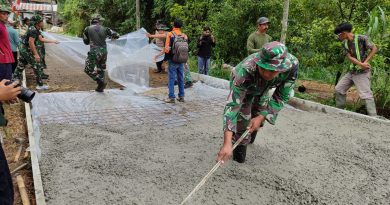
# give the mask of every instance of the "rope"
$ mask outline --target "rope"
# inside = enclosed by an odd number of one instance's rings
[[[193,194],[201,188],[212,174],[219,168],[222,163],[222,160],[221,160],[217,162],[213,167],[207,174],[200,182],[190,193],[180,204],[180,205],[184,205],[192,196]],[[246,130],[241,136],[235,143],[232,148],[232,151],[236,148],[249,133],[249,130]]]

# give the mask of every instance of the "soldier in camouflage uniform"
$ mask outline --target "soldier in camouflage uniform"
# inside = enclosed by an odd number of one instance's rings
[[[43,77],[44,73],[43,72],[44,64],[42,59],[44,57],[42,52],[38,45],[45,43],[60,43],[56,40],[52,40],[43,38],[41,32],[42,27],[43,29],[43,19],[41,15],[36,15],[31,18],[31,25],[28,30],[26,34],[22,38],[22,42],[19,47],[20,58],[20,62],[17,67],[13,76],[14,79],[22,79],[22,73],[26,65],[29,64],[31,65],[34,71],[36,78],[37,86],[37,90],[43,90],[48,89],[48,86],[43,84]]]
[[[290,97],[290,93],[294,88],[298,70],[298,62],[297,58],[287,52],[287,48],[281,43],[275,41],[270,43],[265,44],[259,52],[250,55],[244,60],[236,66],[232,73],[230,83],[231,91],[228,98],[228,102],[225,107],[224,112],[224,143],[218,154],[217,160],[227,161],[232,155],[232,143],[238,140],[243,133],[248,129],[251,134],[248,138],[244,139],[240,145],[233,151],[233,160],[243,164],[245,160],[247,146],[255,136],[258,128],[262,126],[266,120],[274,126],[278,113],[288,101]],[[276,88],[275,92],[269,98],[268,91],[272,88]]]
[[[106,85],[105,75],[107,56],[107,51],[106,38],[108,37],[112,39],[118,39],[119,35],[115,32],[109,28],[104,27],[99,23],[105,19],[103,19],[100,14],[92,14],[91,25],[85,28],[83,35],[83,40],[86,45],[90,45],[90,50],[86,60],[85,73],[89,75],[92,79],[96,81],[98,85],[95,90],[98,92],[103,92]],[[95,72],[95,66],[98,69]]]

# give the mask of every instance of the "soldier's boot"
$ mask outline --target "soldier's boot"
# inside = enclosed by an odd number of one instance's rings
[[[238,145],[233,151],[233,160],[238,162],[239,163],[243,163],[245,162],[247,146],[245,145]]]
[[[48,79],[49,77],[50,76],[46,74],[42,74],[42,79]]]
[[[344,95],[340,93],[336,92],[335,94],[336,106],[338,108],[343,109],[345,108],[346,100],[346,95]]]
[[[253,144],[255,140],[257,135],[257,131],[256,131],[252,133],[251,132],[251,137],[250,144]]]
[[[367,114],[370,116],[377,117],[377,114],[376,107],[374,99],[367,99],[365,100],[366,104]]]
[[[100,79],[101,78],[96,78],[98,79],[96,80],[98,85],[96,89],[95,90],[95,91],[100,92],[104,92],[105,86],[106,88],[107,83]]]

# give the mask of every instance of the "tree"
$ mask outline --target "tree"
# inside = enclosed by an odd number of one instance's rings
[[[280,41],[281,43],[285,44],[286,40],[287,30],[288,24],[288,20],[289,4],[289,0],[284,0],[283,12],[282,29]]]

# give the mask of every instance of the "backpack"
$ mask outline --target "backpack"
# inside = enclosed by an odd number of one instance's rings
[[[189,54],[188,56],[189,50],[189,48],[188,43],[184,36],[185,35],[176,35],[173,31],[172,33],[174,36],[174,40],[172,44],[172,61],[176,63],[186,63],[188,60]]]

